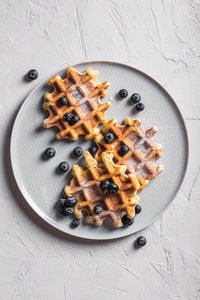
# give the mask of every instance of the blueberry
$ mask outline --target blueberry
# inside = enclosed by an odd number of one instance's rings
[[[71,223],[71,228],[73,228],[73,229],[79,226],[80,224],[79,220],[78,219],[74,219]]]
[[[138,214],[142,211],[142,207],[140,205],[136,205],[135,208],[135,213]]]
[[[70,122],[71,118],[72,118],[72,114],[70,113],[66,113],[63,117],[64,120],[68,122]]]
[[[68,101],[66,97],[64,96],[62,96],[59,100],[61,104],[66,106],[68,103]]]
[[[65,216],[66,216],[65,211],[64,213],[64,209],[66,206],[66,199],[64,198],[60,198],[57,203],[57,207],[60,214],[60,215]]]
[[[90,151],[91,155],[95,155],[97,153],[98,149],[99,148],[95,145],[91,146],[89,149],[89,153]]]
[[[124,155],[128,153],[129,151],[129,149],[126,145],[122,145],[120,151],[121,149],[121,154]]]
[[[77,203],[77,199],[73,196],[69,197],[66,199],[66,206],[69,207],[74,207]]]
[[[57,203],[57,204],[59,208],[59,209],[63,209],[66,205],[66,198],[60,198]]]
[[[73,152],[74,156],[78,157],[82,156],[83,152],[83,151],[82,147],[76,147]]]
[[[126,216],[128,215],[124,215],[122,218],[122,222],[124,226],[129,226],[133,224],[134,222],[134,218],[131,219]]]
[[[110,184],[111,183],[107,180],[103,180],[100,182],[100,186],[102,190],[105,190],[109,188]]]
[[[38,78],[38,71],[33,69],[32,69],[28,71],[28,77],[30,80],[34,80]]]
[[[118,185],[114,183],[110,183],[109,188],[108,186],[108,190],[110,194],[114,194],[117,193],[118,189],[119,189]]]
[[[80,120],[78,116],[76,115],[72,115],[69,121],[70,123],[70,125],[74,125],[75,124]]]
[[[135,107],[137,111],[143,111],[145,107],[143,103],[138,103],[138,105],[137,103]]]
[[[125,89],[121,89],[119,92],[120,97],[125,98],[128,96],[128,91]]]
[[[142,236],[141,236],[137,238],[137,245],[141,247],[145,246],[147,241],[146,242],[146,238]]]
[[[47,158],[51,158],[55,156],[56,152],[54,148],[50,147],[48,147],[45,151],[45,155]]]
[[[132,101],[135,103],[136,103],[140,102],[141,98],[141,97],[138,93],[134,93],[131,97]]]
[[[109,132],[104,135],[104,139],[105,143],[112,143],[114,141],[115,137],[113,133]]]
[[[60,171],[65,172],[67,172],[69,169],[69,163],[65,161],[63,163],[62,161],[59,165],[59,167]]]
[[[96,205],[94,209],[95,214],[101,214],[103,210],[103,209],[100,205]]]
[[[64,207],[63,211],[65,215],[68,215],[73,214],[73,208],[71,207]]]

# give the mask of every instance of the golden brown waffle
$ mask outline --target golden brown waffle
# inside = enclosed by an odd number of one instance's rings
[[[140,187],[139,192],[147,185],[149,181],[159,174],[160,172],[164,170],[164,165],[155,165],[155,160],[159,158],[163,154],[162,146],[156,143],[153,137],[157,130],[156,125],[149,129],[144,129],[141,125],[141,121],[137,119],[126,118],[123,125],[118,125],[116,119],[113,119],[106,123],[102,129],[102,133],[95,137],[95,141],[98,147],[98,151],[95,156],[98,162],[103,152],[109,153],[113,153],[114,157],[114,162],[118,165],[126,165],[127,169],[126,173],[128,174],[134,172],[136,175],[141,186]],[[111,144],[105,143],[103,134],[108,132],[112,132],[115,136],[115,140]],[[129,149],[128,153],[122,156],[121,149],[121,145],[126,145]]]
[[[122,226],[121,216],[122,212],[126,212],[129,218],[133,218],[135,214],[135,208],[140,198],[137,194],[137,191],[140,185],[134,173],[127,175],[125,173],[127,167],[123,165],[115,165],[113,161],[113,154],[103,153],[101,158],[103,163],[102,166],[98,166],[98,162],[94,159],[88,151],[85,151],[85,158],[86,168],[78,165],[74,165],[72,171],[73,176],[74,176],[69,185],[65,186],[65,194],[68,196],[75,196],[78,202],[74,209],[75,216],[79,219],[83,218],[83,213],[85,210],[86,214],[85,219],[86,223],[93,224],[99,226],[101,225],[104,219],[110,218],[114,227],[118,228]],[[105,179],[107,179],[118,185],[119,189],[116,194],[110,194],[102,190],[100,186],[100,182]],[[95,214],[94,207],[99,204],[103,209],[103,211],[100,215]]]
[[[54,88],[53,93],[45,93],[43,108],[49,111],[49,117],[43,121],[43,127],[47,128],[55,126],[60,130],[56,135],[57,139],[62,139],[67,138],[73,140],[77,140],[79,135],[84,135],[87,140],[94,138],[99,133],[99,129],[96,127],[101,123],[105,123],[105,113],[110,106],[110,102],[100,103],[100,97],[106,97],[108,86],[110,85],[108,81],[101,83],[98,80],[98,72],[88,68],[85,73],[81,73],[70,67],[67,72],[67,76],[64,80],[59,76],[54,77],[48,81],[48,84]],[[63,118],[66,113],[70,113],[79,117],[79,121],[75,124],[71,125],[66,121]],[[62,105],[59,100],[64,95],[68,100],[68,105]]]

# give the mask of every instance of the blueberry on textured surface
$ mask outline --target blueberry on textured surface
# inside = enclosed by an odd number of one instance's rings
[[[113,194],[117,193],[118,189],[119,189],[118,185],[114,183],[110,183],[109,187],[108,188],[109,193]]]
[[[145,237],[141,236],[137,238],[137,242],[138,246],[142,247],[146,245],[146,241],[147,242]]]
[[[73,213],[73,208],[71,207],[65,207],[64,206],[63,211],[65,214],[66,215],[74,214]]]
[[[134,218],[131,219],[126,216],[128,215],[124,215],[122,218],[122,221],[123,225],[128,226],[133,224],[134,222]]]
[[[96,205],[94,209],[94,212],[97,214],[101,214],[103,210],[103,209],[100,205]]]
[[[80,225],[80,221],[78,219],[74,219],[71,223],[71,228],[73,228],[73,229],[79,226]]]
[[[78,157],[82,156],[83,152],[83,151],[82,147],[76,147],[73,152],[74,156]]]
[[[135,213],[138,214],[142,211],[142,207],[140,205],[136,205],[135,208]]]
[[[72,114],[70,113],[66,113],[63,117],[64,120],[70,122],[71,118],[72,118]]]
[[[135,103],[136,103],[140,102],[141,98],[141,97],[138,93],[134,93],[131,97],[131,100]]]
[[[128,96],[128,91],[125,89],[121,89],[119,92],[120,97],[125,98]]]
[[[69,207],[74,207],[77,203],[77,199],[73,196],[69,197],[66,199],[66,206]]]
[[[50,147],[48,147],[45,151],[45,155],[47,158],[51,158],[55,156],[56,152],[54,148]]]
[[[67,105],[68,103],[68,101],[66,97],[64,96],[62,96],[59,100],[62,105]]]
[[[38,78],[38,71],[33,69],[32,69],[28,71],[28,77],[30,80],[34,80]]]
[[[99,148],[95,145],[94,145],[90,147],[89,150],[89,151],[91,155],[95,155],[97,153],[98,149]]]
[[[67,172],[69,169],[69,163],[65,161],[63,163],[62,161],[59,165],[59,167],[60,171],[65,172]]]
[[[122,145],[120,151],[121,149],[121,154],[124,155],[128,153],[129,151],[129,149],[126,145]]]
[[[75,124],[80,120],[78,116],[76,115],[72,115],[70,120],[70,124],[73,125]]]
[[[137,103],[135,107],[137,111],[143,111],[145,107],[143,103],[138,103],[138,105]]]
[[[112,143],[114,141],[115,137],[113,133],[109,132],[104,135],[104,139],[105,143]]]
[[[103,180],[100,182],[100,186],[102,190],[105,190],[109,188],[110,184],[111,183],[107,180]]]

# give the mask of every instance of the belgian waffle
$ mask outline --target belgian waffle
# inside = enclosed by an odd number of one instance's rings
[[[104,126],[101,133],[95,137],[95,141],[98,147],[98,150],[95,156],[95,160],[99,161],[103,152],[109,153],[113,153],[114,157],[114,162],[118,165],[126,165],[127,167],[126,174],[133,172],[135,173],[140,184],[139,192],[147,185],[149,181],[159,174],[160,172],[164,170],[164,165],[155,165],[155,160],[159,158],[163,154],[162,146],[156,143],[153,137],[157,130],[156,125],[148,129],[144,129],[141,125],[141,121],[137,119],[126,118],[123,125],[118,125],[116,119],[113,119],[107,122]],[[113,142],[109,144],[104,142],[104,134],[108,132],[112,132],[114,134],[115,138]],[[126,145],[129,149],[128,153],[124,155],[121,154],[121,145]]]
[[[97,125],[105,123],[105,113],[110,106],[110,102],[101,103],[100,98],[106,96],[109,85],[109,82],[100,83],[98,79],[98,72],[88,68],[85,73],[81,73],[70,67],[67,71],[67,76],[64,80],[60,76],[56,76],[49,80],[48,83],[54,89],[52,93],[45,93],[44,99],[43,108],[49,112],[49,117],[43,121],[43,127],[47,128],[55,126],[60,130],[56,135],[57,140],[67,138],[73,140],[77,140],[80,135],[84,135],[87,140],[94,138],[99,132]],[[66,113],[70,113],[79,117],[79,121],[75,125],[70,125],[68,121],[64,120],[63,118]],[[62,105],[59,100],[64,95],[68,101],[68,105]]]
[[[133,218],[135,214],[135,208],[140,198],[137,194],[137,191],[140,185],[134,173],[128,175],[124,174],[127,168],[125,165],[116,165],[113,161],[113,154],[102,153],[101,159],[103,164],[98,166],[98,162],[94,159],[87,150],[84,155],[85,158],[86,168],[75,164],[72,169],[73,178],[70,183],[70,185],[65,186],[65,193],[68,197],[74,195],[78,201],[74,209],[75,218],[82,219],[84,216],[83,212],[86,211],[85,222],[91,224],[98,226],[102,225],[104,219],[111,219],[113,226],[117,228],[122,226],[121,216],[122,212],[125,212],[129,218]],[[110,194],[102,190],[100,186],[100,182],[105,179],[109,180],[118,185],[119,189],[116,194]],[[95,214],[94,207],[99,204],[103,209],[103,211],[100,215]]]

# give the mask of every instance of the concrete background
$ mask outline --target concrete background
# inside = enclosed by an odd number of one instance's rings
[[[200,145],[200,106],[199,97],[200,67],[200,1],[194,0],[122,0],[83,0],[79,1],[67,0],[0,0],[0,29],[1,76],[0,87],[1,93],[0,118],[1,138],[0,203],[0,300],[14,299],[91,300],[95,299],[132,300],[189,300],[200,299],[200,219],[199,215],[200,203],[199,199],[200,167],[199,149]],[[171,93],[182,112],[188,129],[190,141],[190,157],[188,171],[182,188],[175,200],[161,218],[142,232],[148,239],[147,247],[135,250],[133,244],[139,234],[115,241],[105,242],[91,242],[67,237],[45,224],[28,206],[20,195],[13,179],[9,161],[9,140],[13,120],[20,105],[27,95],[42,78],[64,66],[83,61],[96,59],[125,62],[148,73],[157,80]],[[27,71],[32,68],[38,69],[39,77],[37,81],[26,83],[23,78]]]

